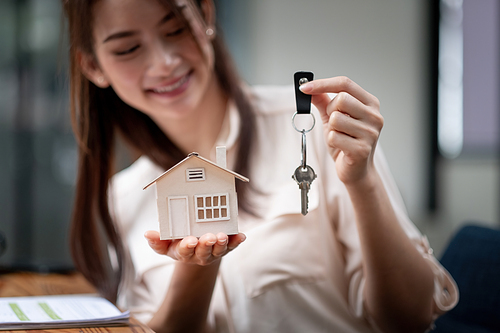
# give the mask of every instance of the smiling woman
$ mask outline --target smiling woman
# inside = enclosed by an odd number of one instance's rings
[[[71,105],[75,132],[80,145],[80,162],[77,194],[72,231],[74,260],[81,271],[110,299],[115,300],[125,261],[125,252],[106,205],[107,184],[111,175],[113,142],[116,135],[120,132],[127,142],[163,168],[168,169],[189,152],[190,147],[181,147],[175,144],[173,135],[165,136],[162,126],[167,126],[171,122],[176,134],[186,133],[185,126],[196,125],[196,119],[202,119],[210,114],[204,105],[202,114],[195,110],[203,95],[219,97],[216,103],[207,100],[206,105],[219,106],[229,97],[233,99],[246,126],[241,127],[241,141],[245,146],[250,147],[253,128],[253,119],[249,102],[241,90],[237,77],[223,45],[217,36],[211,35],[213,48],[209,50],[218,57],[213,63],[214,55],[201,52],[208,49],[206,45],[200,45],[192,28],[207,25],[199,15],[183,15],[183,11],[193,10],[193,4],[189,2],[179,7],[168,1],[160,2],[148,0],[148,7],[139,1],[120,1],[123,6],[111,1],[83,1],[63,1],[68,18],[71,43],[70,55],[71,63]],[[109,257],[102,245],[104,240],[111,243],[119,264],[116,271],[109,271]],[[246,174],[248,155],[241,152],[236,160],[235,170]],[[245,199],[246,189],[239,185],[240,207],[249,209]],[[208,94],[208,89],[221,91],[216,94]],[[221,129],[219,125],[211,127],[214,131]],[[213,113],[210,118],[220,121]],[[218,68],[216,72],[208,69],[214,67]],[[175,105],[174,109],[164,105]],[[202,42],[208,44],[206,37]],[[136,111],[136,105],[142,112]]]
[[[453,280],[434,258],[426,240],[407,217],[406,210],[377,143],[384,122],[377,98],[346,77],[336,77],[311,81],[299,87],[303,93],[312,95],[313,111],[322,122],[323,131],[310,132],[308,161],[319,177],[310,188],[311,203],[306,217],[301,214],[297,184],[289,177],[298,164],[289,147],[299,147],[300,140],[289,124],[294,110],[294,90],[290,87],[248,87],[239,80],[217,32],[214,3],[210,0],[65,0],[64,4],[69,20],[71,44],[71,100],[75,131],[80,145],[78,185],[72,225],[73,255],[77,266],[99,291],[157,331],[204,332],[293,332],[345,331],[352,332],[419,332],[428,328],[433,319],[457,304],[458,293]],[[156,198],[141,190],[144,185],[194,151],[213,160],[217,145],[227,146],[227,168],[252,179],[253,188],[237,182],[240,234],[232,235],[207,233],[199,237],[190,236],[174,240],[161,240],[157,228]],[[119,134],[142,156],[127,169],[113,176],[113,141]],[[230,213],[222,193],[216,197],[199,192],[204,204],[194,216],[211,223]]]
[[[175,129],[185,131],[185,125],[192,119],[220,123],[223,115],[224,94],[218,92],[220,86],[215,79],[212,71],[214,58],[212,48],[203,47],[204,53],[200,52],[199,43],[207,43],[206,39],[199,41],[189,34],[189,23],[155,1],[149,6],[144,6],[140,3],[128,1],[118,7],[114,1],[100,1],[94,8],[94,55],[83,55],[82,66],[87,77],[94,81],[103,78],[98,84],[102,88],[111,85],[116,93],[123,101],[151,117],[165,133]],[[188,6],[177,7],[180,12],[188,10]],[[210,106],[216,113],[205,110]],[[207,12],[209,22],[213,15]],[[203,100],[205,107],[200,107]],[[214,133],[220,129],[216,127]],[[183,141],[179,139],[177,145]]]

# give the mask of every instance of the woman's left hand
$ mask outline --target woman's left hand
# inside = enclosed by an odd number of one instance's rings
[[[319,109],[329,151],[335,162],[338,175],[341,181],[347,185],[353,185],[375,173],[373,158],[378,139],[383,125],[383,118],[379,111],[379,102],[377,98],[366,91],[347,77],[334,77],[332,78],[315,80],[301,86],[302,92],[312,95],[312,103]],[[327,93],[335,93],[337,94],[332,100]]]

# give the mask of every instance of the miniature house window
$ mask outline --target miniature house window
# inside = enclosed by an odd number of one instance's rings
[[[189,168],[191,169],[186,169],[186,175],[187,181],[201,181],[205,180],[205,172],[204,168]]]
[[[229,205],[228,194],[216,194],[214,195],[198,195],[194,197],[195,201],[196,217],[196,222],[203,222],[216,221],[229,220]]]

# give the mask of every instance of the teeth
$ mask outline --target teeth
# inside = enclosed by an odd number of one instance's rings
[[[188,77],[186,74],[185,76],[175,83],[171,85],[154,89],[152,90],[156,93],[161,93],[170,92],[178,88],[187,81]]]

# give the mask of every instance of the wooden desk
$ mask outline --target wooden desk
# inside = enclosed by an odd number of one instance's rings
[[[33,273],[11,273],[0,275],[0,297],[31,296],[68,294],[75,294],[96,293],[95,289],[80,275],[76,273],[68,274],[47,274],[45,275]],[[99,333],[103,332],[114,333],[151,333],[153,331],[132,317],[128,326],[114,327],[100,327],[84,328],[62,329],[2,331],[0,332],[11,332],[20,333],[24,332],[39,333],[49,332],[50,333]]]

